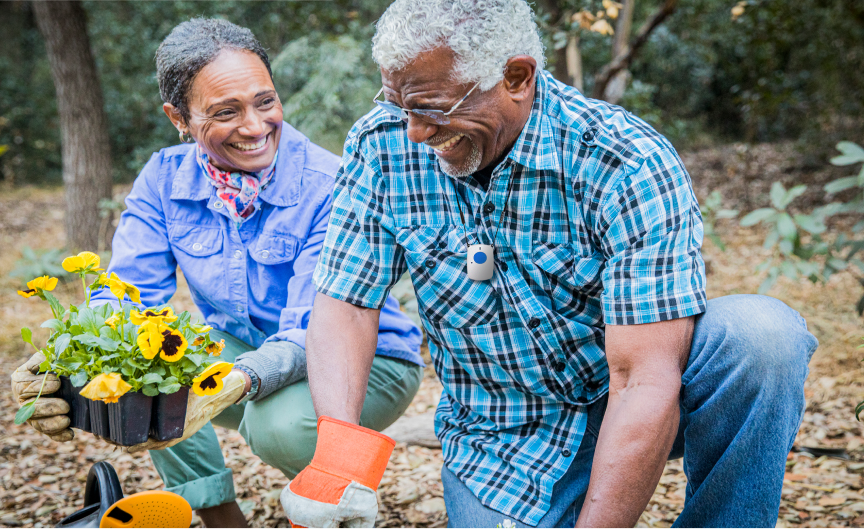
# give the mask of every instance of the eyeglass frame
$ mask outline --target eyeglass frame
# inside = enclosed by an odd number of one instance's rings
[[[480,84],[479,80],[469,91],[466,95],[461,98],[448,112],[432,109],[417,109],[413,110],[405,109],[397,105],[386,100],[381,102],[377,98],[384,92],[384,85],[373,99],[373,102],[392,116],[397,117],[406,122],[408,121],[408,114],[413,113],[420,119],[425,121],[430,120],[436,125],[446,125],[450,123],[448,116],[453,113]]]

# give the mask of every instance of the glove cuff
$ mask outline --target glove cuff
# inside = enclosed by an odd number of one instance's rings
[[[370,429],[328,417],[323,416],[318,419],[318,437],[315,453],[310,466],[317,469],[350,481],[354,481],[373,490],[377,489],[386,468],[390,456],[395,445],[395,441],[387,436]]]

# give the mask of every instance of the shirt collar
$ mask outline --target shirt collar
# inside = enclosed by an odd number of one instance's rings
[[[260,200],[279,207],[295,206],[299,200],[302,174],[307,154],[309,139],[283,121],[276,170],[273,179],[259,194]],[[209,200],[214,188],[209,184],[208,179],[197,163],[195,149],[190,148],[177,170],[172,186],[171,200]]]
[[[531,169],[540,170],[548,169],[561,171],[561,155],[557,148],[557,142],[550,116],[546,112],[549,101],[549,73],[542,70],[536,74],[536,83],[534,99],[529,117],[521,133],[510,152],[509,157],[513,161]]]

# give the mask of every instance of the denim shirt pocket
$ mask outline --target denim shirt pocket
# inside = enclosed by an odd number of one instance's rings
[[[291,262],[295,259],[299,245],[299,243],[296,238],[290,235],[262,232],[254,242],[248,246],[248,252],[251,258],[260,265],[279,265]]]
[[[222,250],[223,242],[223,234],[220,228],[208,228],[196,226],[191,226],[176,224],[169,227],[169,240],[172,246],[193,257],[206,257],[217,253]]]

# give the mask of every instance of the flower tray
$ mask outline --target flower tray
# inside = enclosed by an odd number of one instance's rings
[[[129,392],[119,398],[118,402],[107,405],[111,440],[122,446],[130,446],[147,441],[150,429],[153,398],[138,392]]]
[[[70,420],[70,427],[76,428],[85,432],[91,432],[90,409],[89,400],[79,394],[81,388],[76,388],[68,377],[64,376],[59,376],[60,388],[57,393],[57,397],[62,399],[67,402],[70,408],[69,416]]]
[[[90,421],[91,431],[94,435],[105,438],[110,438],[110,433],[108,405],[101,401],[88,400],[90,416]]]
[[[160,394],[153,398],[153,407],[150,428],[150,436],[160,441],[182,438],[185,422],[190,387],[182,387],[177,392],[170,394]]]

